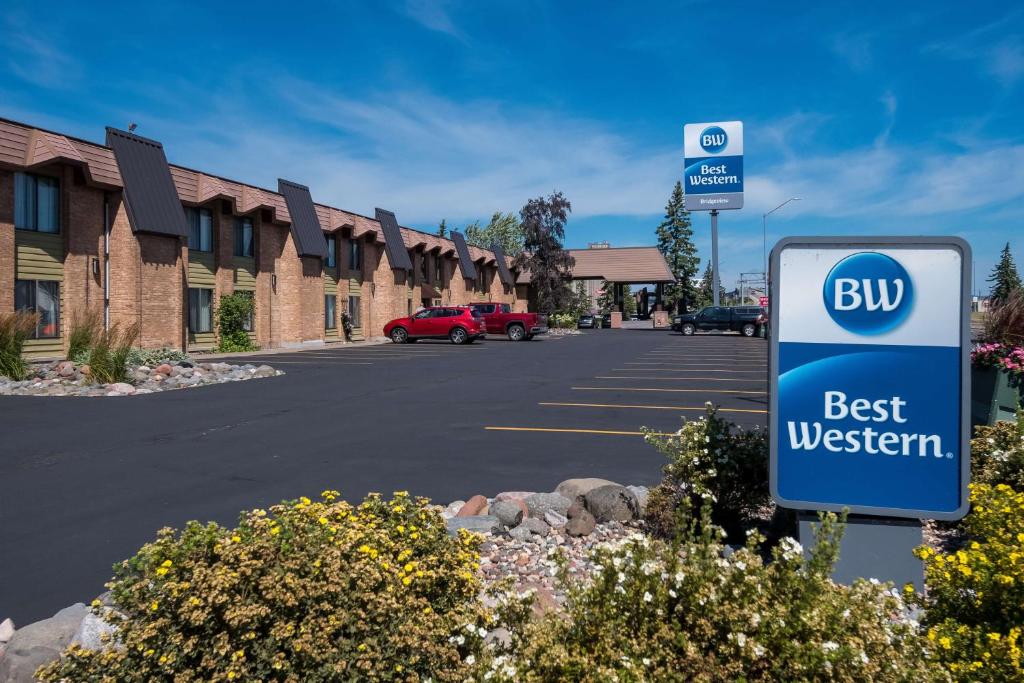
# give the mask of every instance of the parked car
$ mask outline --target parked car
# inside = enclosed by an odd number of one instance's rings
[[[696,313],[684,314],[678,317],[678,322],[673,321],[673,329],[677,329],[684,335],[692,335],[699,330],[712,330],[735,331],[747,337],[752,337],[760,334],[760,329],[766,319],[765,310],[757,306],[717,307],[705,307]]]
[[[611,328],[611,312],[606,312],[601,315],[602,327]]]
[[[477,339],[485,336],[486,330],[482,315],[474,311],[468,306],[425,307],[413,315],[389,321],[384,328],[384,334],[395,343],[415,342],[421,339],[448,339],[455,344],[471,343]]]
[[[601,327],[601,318],[594,314],[587,313],[582,315],[578,318],[577,329],[596,329]]]
[[[536,313],[518,313],[512,312],[510,304],[490,302],[469,303],[471,309],[482,316],[488,334],[505,334],[512,341],[531,340],[534,336],[547,333],[548,329],[546,317]]]

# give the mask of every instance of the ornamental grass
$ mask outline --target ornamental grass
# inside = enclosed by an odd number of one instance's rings
[[[22,311],[15,311],[6,313],[0,313],[0,375],[15,380],[21,380],[26,377],[28,366],[22,356],[25,341],[32,337],[39,319],[38,313]]]

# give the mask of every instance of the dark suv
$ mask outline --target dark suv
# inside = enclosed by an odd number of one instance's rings
[[[759,336],[767,318],[765,310],[758,306],[749,306],[727,307],[706,307],[698,312],[680,315],[673,319],[672,329],[678,331],[687,336],[692,335],[699,330],[712,330],[735,331],[747,337]]]

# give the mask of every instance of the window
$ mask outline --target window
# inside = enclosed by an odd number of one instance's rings
[[[361,328],[361,297],[357,296],[350,296],[348,299],[348,312],[351,324],[353,328]]]
[[[412,315],[413,313],[413,301],[410,297],[407,301],[407,315]]]
[[[212,237],[212,215],[211,210],[186,207],[186,215],[189,225],[189,231],[188,248],[193,251],[204,252],[213,252]]]
[[[207,333],[212,331],[212,298],[213,290],[205,288],[189,288],[189,332],[194,333]]]
[[[15,310],[31,311],[40,315],[33,337],[37,339],[44,338],[58,338],[60,334],[60,282],[54,281],[15,280]]]
[[[484,314],[491,314],[495,313],[496,309],[496,304],[482,304],[480,305],[472,306],[471,308]]]
[[[325,268],[334,269],[337,263],[336,254],[336,236],[326,236],[327,248],[327,255],[325,264]]]
[[[325,295],[324,299],[325,303],[324,312],[325,310],[325,330],[333,330],[337,328],[336,317],[336,297],[333,295]]]
[[[255,308],[254,304],[249,313],[243,321],[243,330],[247,332],[252,332],[254,328],[254,316]],[[254,292],[250,291],[236,291],[237,294],[250,300],[250,301],[254,301]]]
[[[422,253],[420,259],[420,264],[421,282],[429,282],[430,278],[429,273],[429,257],[426,253]]]
[[[477,265],[477,289],[482,292],[489,292],[488,279],[485,269],[482,265]]]
[[[409,251],[408,254],[410,261],[413,266],[410,270],[406,271],[407,283],[410,287],[414,286],[416,282],[416,270],[415,266],[416,260],[416,256],[413,252]]]
[[[440,312],[429,309],[421,310],[412,317],[418,320],[433,317],[443,317],[437,314]]]
[[[59,234],[59,183],[57,179],[15,172],[15,225],[17,229]]]
[[[360,271],[362,264],[362,243],[354,238],[349,241],[349,271]]]
[[[441,255],[437,254],[434,258],[434,267],[435,275],[434,282],[439,284],[443,284],[443,261]]]
[[[510,313],[512,312],[510,304],[501,304],[500,307],[500,312],[503,313]]]
[[[235,222],[234,243],[234,255],[238,257],[254,257],[254,245],[253,224],[251,218],[236,218]]]

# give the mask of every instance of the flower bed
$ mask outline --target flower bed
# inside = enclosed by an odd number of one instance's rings
[[[971,354],[972,366],[976,368],[991,368],[1007,372],[1018,386],[1024,378],[1024,347],[996,342],[980,344],[974,348]]]

